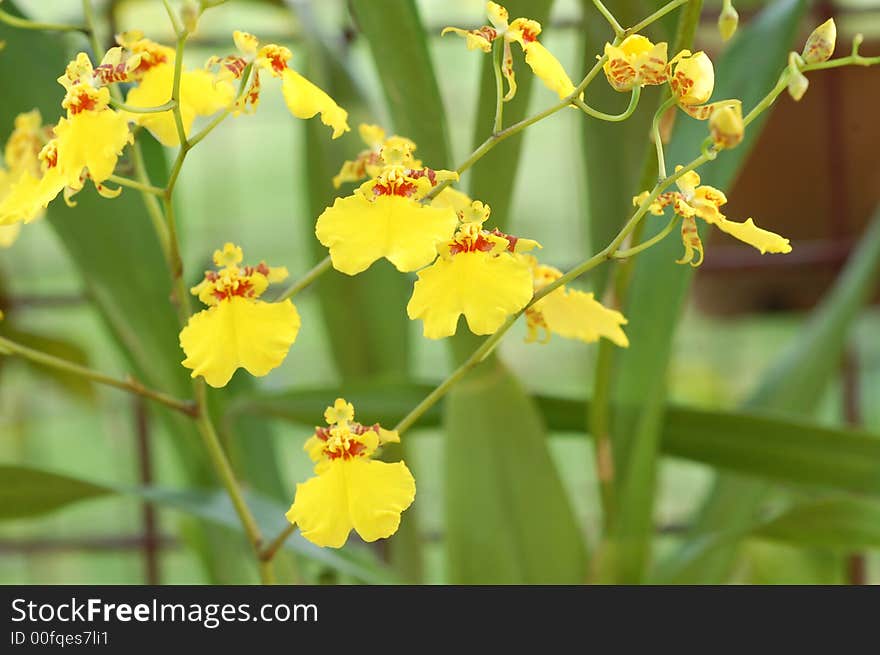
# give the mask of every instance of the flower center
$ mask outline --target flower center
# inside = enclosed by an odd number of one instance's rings
[[[359,457],[368,457],[371,453],[371,448],[367,442],[366,435],[373,431],[377,437],[379,433],[379,425],[365,426],[355,422],[343,422],[329,427],[318,427],[315,432],[316,437],[324,442],[323,453],[330,460],[340,459],[349,460]]]

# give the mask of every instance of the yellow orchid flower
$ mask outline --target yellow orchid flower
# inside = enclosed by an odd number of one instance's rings
[[[408,147],[411,153],[416,150],[416,144],[409,139],[395,135],[387,137],[384,129],[377,125],[361,123],[358,128],[359,135],[368,148],[360,152],[354,160],[344,161],[339,173],[332,180],[333,186],[338,189],[343,183],[359,181],[368,178],[376,177],[382,170],[384,166],[380,154],[383,147],[393,148]],[[411,164],[412,168],[417,169],[422,167],[421,161],[414,159]]]
[[[332,128],[332,138],[336,139],[351,129],[347,122],[348,114],[326,92],[291,68],[287,63],[293,56],[288,48],[274,44],[259,45],[259,41],[254,35],[241,31],[234,31],[233,40],[239,54],[222,57],[212,57],[208,62],[208,67],[220,66],[220,79],[240,79],[249,64],[254,66],[251,84],[235,114],[256,111],[261,91],[260,73],[267,70],[273,77],[281,78],[282,93],[289,111],[297,118],[308,119],[319,114],[323,124]]]
[[[493,42],[500,37],[503,41],[502,72],[508,83],[508,91],[503,100],[507,101],[513,98],[517,88],[514,70],[511,43],[519,43],[524,53],[526,62],[536,76],[562,99],[570,95],[575,91],[575,87],[561,64],[537,39],[541,31],[541,25],[536,21],[521,17],[510,22],[507,9],[492,1],[486,3],[486,11],[491,25],[469,30],[453,27],[447,27],[442,30],[442,36],[450,32],[466,38],[466,47],[471,50],[479,49],[486,53],[491,52]]]
[[[140,32],[129,32],[117,37],[118,42],[131,56],[126,62],[126,81],[134,81],[138,83],[128,92],[126,103],[133,107],[152,107],[162,105],[170,101],[173,87],[175,60],[175,51],[143,37]],[[188,137],[197,116],[209,116],[232,105],[235,95],[235,89],[231,83],[206,70],[182,70],[180,81],[180,110],[184,131]],[[174,113],[170,110],[157,113],[129,113],[129,119],[146,128],[165,146],[174,147],[180,144]]]
[[[36,109],[29,112],[19,114],[14,120],[14,128],[5,146],[0,163],[0,217],[12,206],[6,201],[15,187],[26,175],[35,180],[41,176],[41,164],[39,155],[51,133],[51,129],[43,127],[40,112]],[[21,221],[29,222],[42,214],[42,207],[31,205],[32,213],[20,214],[9,225],[0,220],[0,247],[8,248],[17,240],[21,229]]]
[[[562,285],[526,309],[527,342],[534,342],[539,339],[540,331],[544,331],[543,343],[548,342],[552,333],[568,338],[589,342],[596,342],[602,336],[622,347],[628,347],[629,341],[621,326],[628,322],[620,312],[605,307],[594,298],[594,294],[568,288]],[[541,264],[532,255],[520,255],[528,263],[532,272],[534,291],[537,292],[558,279],[564,274],[554,267]]]
[[[617,47],[606,42],[604,52],[608,59],[602,67],[610,85],[616,90],[622,92],[631,91],[635,86],[661,85],[667,82],[667,43],[661,42],[655,45],[644,36],[634,34],[626,38]]]
[[[494,333],[509,316],[522,309],[529,301],[533,294],[531,270],[528,262],[515,255],[540,246],[537,242],[504,234],[496,229],[490,232],[482,228],[482,224],[489,216],[490,208],[477,200],[462,214],[462,222],[454,237],[437,248],[440,255],[432,265],[419,272],[407,310],[410,319],[423,321],[423,333],[426,338],[437,339],[455,334],[460,315],[464,314],[471,332],[481,335]]]
[[[682,50],[668,62],[666,72],[672,94],[680,108],[694,118],[701,120],[707,120],[718,108],[740,102],[735,100],[722,100],[706,104],[714,91],[714,67],[708,56],[702,51],[694,53],[688,50]]]
[[[677,180],[678,191],[665,192],[659,195],[649,206],[649,211],[655,215],[663,215],[665,207],[672,205],[675,213],[683,217],[682,228],[682,240],[685,247],[685,256],[676,263],[689,263],[694,267],[699,266],[703,258],[703,247],[698,234],[694,217],[698,217],[740,240],[758,249],[761,253],[789,253],[792,249],[788,239],[756,226],[751,217],[744,222],[729,221],[718,209],[727,202],[725,194],[716,188],[706,185],[700,185],[700,176],[694,171],[688,171]],[[647,191],[632,199],[635,206],[639,206],[649,195]],[[694,253],[699,253],[699,259],[694,263]],[[676,172],[683,167],[677,166]]]
[[[714,103],[715,107],[710,115],[709,122],[710,135],[716,149],[729,149],[738,145],[744,137],[744,123],[742,113],[742,103],[737,99],[722,103]]]
[[[286,268],[272,268],[261,262],[258,266],[241,266],[243,255],[241,248],[227,242],[222,249],[214,252],[214,262],[219,270],[206,272],[204,280],[190,290],[209,308],[191,316],[186,327],[179,333],[180,344],[186,355],[183,366],[192,369],[192,377],[202,376],[211,387],[224,387],[238,368],[244,368],[254,376],[263,376],[281,364],[297,336],[300,326],[300,316],[290,299],[275,303],[265,302],[258,299],[270,284],[284,280],[288,274]]]
[[[381,148],[380,157],[383,167],[378,175],[365,183],[350,196],[339,198],[318,217],[315,230],[317,238],[329,251],[334,268],[349,275],[355,275],[365,270],[377,260],[384,257],[402,272],[414,271],[430,263],[436,256],[436,243],[449,239],[455,230],[457,219],[455,211],[448,207],[437,207],[421,203],[421,199],[440,181],[457,179],[457,174],[447,171],[415,167],[409,140],[400,139]]]
[[[314,434],[303,447],[316,464],[314,471],[316,476],[296,486],[295,499],[285,517],[292,523],[299,526],[303,537],[319,546],[338,548],[344,545],[352,528],[366,542],[389,537],[398,530],[402,514],[414,501],[416,491],[414,478],[404,462],[387,463],[373,459],[381,445],[400,442],[398,432],[385,430],[377,424],[368,427],[354,421],[354,407],[340,397],[324,414],[329,427],[317,427]]]
[[[119,195],[121,189],[110,190],[101,183],[111,176],[124,147],[133,141],[126,116],[109,108],[109,93],[100,74],[96,73],[87,55],[81,51],[57,80],[66,90],[62,105],[68,112],[51,131],[54,137],[47,141],[38,154],[39,168],[25,169],[11,185],[0,203],[0,226],[33,220],[63,189],[65,202],[72,205],[72,197],[84,186],[86,179],[91,179],[101,196],[113,198]]]

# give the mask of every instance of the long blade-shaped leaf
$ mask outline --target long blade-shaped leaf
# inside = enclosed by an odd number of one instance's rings
[[[769,370],[765,378],[747,403],[747,407],[796,414],[808,414],[814,410],[824,390],[837,371],[851,324],[875,287],[880,266],[880,213],[878,213],[844,270],[813,315],[807,327]],[[691,536],[698,538],[721,528],[734,530],[751,521],[769,490],[767,485],[730,476],[722,476],[716,482]],[[723,581],[729,573],[737,555],[737,544],[731,543],[725,548],[714,549],[702,559],[672,560],[663,571],[671,580],[685,582],[698,579],[702,582]]]
[[[758,413],[714,411],[671,405],[664,413],[660,448],[663,454],[778,483],[801,485],[814,488],[880,496],[880,436],[847,428],[828,427],[786,417],[762,415]],[[340,393],[353,402],[364,414],[384,425],[393,425],[432,389],[428,385],[371,383],[362,385],[346,385],[341,389],[294,390],[240,399],[231,411],[275,417],[307,425],[321,412],[329,395]],[[576,438],[583,436],[584,400],[539,396],[535,400],[550,430]],[[441,424],[442,410],[439,404],[422,417],[418,427],[436,427]]]
[[[158,487],[128,487],[91,481],[27,466],[0,465],[0,520],[22,519],[38,516],[84,500],[110,495],[126,495],[136,497],[161,507],[167,507],[241,533],[242,528],[232,504],[225,492],[218,490],[174,490]],[[339,550],[319,548],[296,534],[287,540],[285,547],[308,558],[369,583],[385,583],[393,581],[391,575],[360,549],[349,547]],[[284,514],[286,508],[274,500],[258,493],[248,493],[248,501],[258,524],[266,534],[277,534],[287,526]]]
[[[635,582],[641,580],[649,553],[647,545],[652,529],[652,504],[656,452],[666,391],[665,380],[674,332],[692,277],[691,267],[675,265],[681,246],[677,239],[669,238],[640,255],[636,260],[625,313],[629,320],[627,328],[631,346],[617,355],[612,397],[616,407],[612,429],[621,498],[619,516],[626,520],[618,524],[618,540],[629,547],[627,556],[616,560],[621,566],[612,578],[622,581]],[[752,107],[770,89],[785,59],[785,55],[805,5],[801,0],[778,0],[741,29],[737,39],[717,61],[715,98],[740,97],[745,107]],[[670,167],[689,161],[699,152],[699,145],[706,135],[706,124],[679,115],[673,139],[667,148],[667,162]],[[733,151],[724,153],[700,171],[707,183],[724,188],[729,186],[761,127],[753,124],[746,141]],[[750,53],[762,52],[762,57],[756,61]]]

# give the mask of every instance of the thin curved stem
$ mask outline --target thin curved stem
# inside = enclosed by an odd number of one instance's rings
[[[625,31],[611,12],[605,6],[601,0],[593,0],[593,3],[612,28],[616,36],[620,37]]]
[[[140,107],[128,105],[111,97],[110,101],[110,105],[119,110],[130,113],[141,114],[160,113],[171,110],[175,107],[176,103],[173,99],[161,105],[149,107]]]
[[[309,286],[322,275],[330,269],[332,264],[329,254],[304,275],[293,283],[287,288],[276,298],[275,302],[280,302],[293,297],[304,289]]]
[[[0,354],[13,354],[38,364],[86,379],[99,384],[112,387],[147,398],[191,417],[198,416],[198,409],[195,403],[174,398],[168,394],[148,388],[132,377],[121,379],[110,376],[81,365],[23,345],[4,337],[0,337]]]
[[[493,125],[493,134],[500,132],[503,128],[503,112],[504,98],[502,69],[503,61],[503,39],[497,39],[493,47],[493,67],[496,90],[496,107]]]
[[[295,532],[296,528],[295,524],[290,524],[269,543],[260,553],[260,560],[269,561],[273,559],[277,553],[283,546],[287,539]]]
[[[660,105],[653,118],[652,123],[652,138],[655,144],[658,168],[658,178],[661,180],[665,179],[667,175],[663,144],[659,126],[662,118],[665,112],[676,103],[675,97],[670,97]]]
[[[184,50],[186,41],[189,34],[185,31],[178,31],[178,36],[176,44],[176,50],[171,98],[170,102],[173,103],[172,111],[179,141],[182,150],[185,150],[187,139],[180,106],[180,91]],[[168,8],[169,14],[173,16],[171,11],[166,2],[166,8]]]
[[[626,120],[632,116],[638,106],[641,92],[641,87],[637,86],[632,89],[630,101],[626,110],[620,114],[608,114],[595,109],[591,107],[579,98],[574,98],[573,103],[585,113],[590,116],[597,119],[609,122],[621,122]]]
[[[637,33],[646,27],[655,22],[670,12],[689,1],[690,0],[673,0],[648,16],[637,24],[625,30],[624,36],[629,36]]]
[[[12,15],[4,10],[0,9],[0,22],[4,23],[10,26],[18,29],[50,31],[66,32],[75,31],[89,35],[91,30],[85,25],[74,25],[55,23],[32,21],[28,19]]]
[[[164,189],[157,187],[124,177],[115,175],[111,175],[107,180],[108,181],[124,187],[135,189],[145,193],[160,196],[164,194]]]
[[[674,214],[667,225],[658,234],[631,248],[624,250],[619,250],[611,255],[613,258],[623,260],[631,257],[647,249],[661,241],[673,231],[677,224],[679,219],[678,215]]]

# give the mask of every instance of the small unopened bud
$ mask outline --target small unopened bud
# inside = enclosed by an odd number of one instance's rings
[[[795,101],[800,101],[807,90],[809,85],[809,80],[799,71],[797,70],[793,72],[788,84],[788,91],[790,95]]]
[[[186,0],[181,9],[181,17],[185,30],[190,34],[194,34],[197,29],[199,20],[202,10],[201,4],[195,0]]]
[[[733,36],[736,31],[738,26],[739,18],[737,11],[733,6],[731,0],[725,0],[723,7],[718,19],[718,28],[723,40],[727,41]]]
[[[735,147],[742,141],[744,134],[744,127],[741,102],[737,100],[720,106],[713,111],[709,120],[709,128],[714,146],[718,149],[730,149]]]
[[[790,95],[795,101],[800,101],[807,90],[809,82],[800,69],[799,65],[802,61],[800,57],[793,51],[789,57],[789,65],[788,67],[789,79],[787,88]]]
[[[195,34],[199,26],[199,18],[202,14],[202,4],[194,0],[186,0],[180,10],[180,17],[183,21],[183,28],[190,34]]]
[[[831,56],[834,50],[837,36],[835,21],[831,18],[819,26],[811,33],[806,42],[802,55],[803,60],[808,64],[813,64],[827,61]]]
[[[852,48],[852,55],[856,57],[859,53],[859,49],[864,40],[864,36],[862,33],[858,33],[853,37]]]

